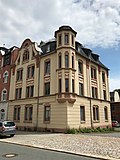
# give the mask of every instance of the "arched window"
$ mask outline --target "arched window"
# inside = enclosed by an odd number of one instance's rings
[[[3,82],[6,83],[8,82],[8,71],[5,71],[3,75]]]
[[[2,91],[1,99],[2,101],[6,101],[7,99],[7,90],[4,88]]]

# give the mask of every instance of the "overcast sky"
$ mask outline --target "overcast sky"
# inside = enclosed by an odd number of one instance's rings
[[[90,48],[95,52],[100,55],[100,58],[105,65],[110,69],[110,89],[111,91],[117,88],[120,88],[120,67],[119,63],[120,47],[120,0],[0,0],[0,46],[4,45],[9,48],[15,45],[20,47],[22,43],[26,38],[30,38],[33,41],[40,43],[41,40],[45,41],[49,39],[54,37],[54,32],[62,25],[70,25],[77,33],[77,40],[84,45]]]

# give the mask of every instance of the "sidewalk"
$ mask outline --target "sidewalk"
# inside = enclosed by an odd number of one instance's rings
[[[59,151],[76,154],[79,155],[83,155],[98,158],[112,160],[120,160],[120,138],[108,137],[93,136],[88,134],[89,135],[77,134],[79,135],[61,134],[42,134],[38,133],[34,134],[32,133],[28,133],[30,134],[19,134],[12,138],[0,139],[0,142],[5,142],[23,145],[40,148],[45,149],[53,150],[55,151]]]

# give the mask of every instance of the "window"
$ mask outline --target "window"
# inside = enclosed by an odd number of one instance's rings
[[[2,91],[1,99],[2,101],[6,101],[7,99],[7,91],[8,90],[4,89]]]
[[[72,55],[72,68],[74,68],[74,55]]]
[[[69,44],[69,34],[65,34],[64,39],[64,44],[67,45]]]
[[[20,121],[20,106],[15,106],[14,109],[14,120],[16,121]]]
[[[69,79],[65,79],[65,92],[69,92]]]
[[[98,121],[99,119],[99,107],[97,106],[93,106],[93,119],[94,121]]]
[[[79,74],[83,74],[83,62],[82,61],[78,61],[78,72]]]
[[[50,82],[46,82],[48,83],[45,83],[45,95],[50,95]]]
[[[59,79],[59,93],[61,93],[61,88],[62,90],[61,86],[62,87],[61,79]]]
[[[5,71],[3,75],[3,82],[6,83],[8,82],[8,71]]]
[[[34,93],[34,86],[27,86],[26,89],[26,96],[27,98],[32,97],[33,97]]]
[[[92,79],[96,79],[96,69],[92,67],[91,70],[91,77]]]
[[[29,59],[29,51],[27,50],[25,50],[23,56],[23,62],[30,60]]]
[[[98,98],[97,93],[97,88],[96,87],[92,87],[92,98]]]
[[[59,68],[61,68],[61,54],[59,54],[59,63],[58,61],[59,65]]]
[[[104,113],[105,121],[108,121],[108,111],[107,107],[104,107]]]
[[[45,106],[44,111],[44,121],[46,121],[50,122],[50,109],[51,111],[50,106]]]
[[[20,58],[19,56],[17,64],[19,65],[20,63]]]
[[[72,79],[72,91],[74,94],[74,79]]]
[[[34,68],[36,67],[32,66],[29,66],[27,69],[27,78],[33,78],[34,76]]]
[[[103,97],[105,101],[106,99],[106,90],[103,90]]]
[[[45,64],[45,74],[50,74],[50,61],[46,61]]]
[[[69,58],[67,53],[65,56],[65,68],[68,68],[69,66]]]
[[[62,37],[61,33],[58,37],[58,44],[59,46],[62,45]]]
[[[81,83],[79,83],[79,95],[82,96],[84,95],[83,86],[83,84]]]
[[[23,69],[19,69],[17,72],[16,81],[22,81],[23,73]]]
[[[28,105],[26,106],[25,107],[25,121],[32,121],[33,110],[33,106],[32,105]]]
[[[48,44],[47,47],[46,52],[50,52],[50,44]]]
[[[17,88],[16,91],[15,95],[15,99],[21,99],[22,92],[22,88]]]
[[[102,72],[102,82],[105,83],[105,72]]]
[[[11,58],[9,53],[8,55],[4,55],[4,59],[3,66],[10,65],[10,60]]]
[[[74,46],[74,36],[72,34],[72,46]]]
[[[81,122],[85,121],[85,106],[80,106],[80,120]]]

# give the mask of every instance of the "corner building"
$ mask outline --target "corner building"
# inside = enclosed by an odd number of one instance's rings
[[[55,38],[47,42],[41,41],[40,45],[38,46],[29,39],[26,39],[19,50],[18,57],[13,68],[11,70],[11,83],[10,88],[9,107],[8,118],[15,121],[19,129],[26,130],[36,130],[43,131],[62,132],[69,128],[89,128],[104,127],[111,126],[111,118],[109,96],[108,73],[108,68],[100,62],[98,55],[93,53],[90,49],[83,47],[83,45],[76,41],[76,36],[77,32],[73,30],[70,26],[61,26],[55,33]]]

